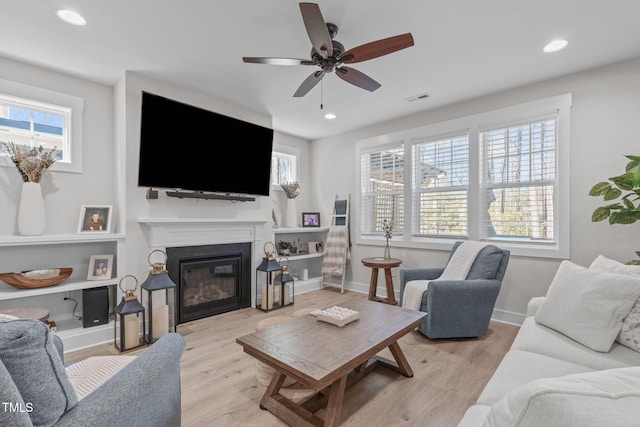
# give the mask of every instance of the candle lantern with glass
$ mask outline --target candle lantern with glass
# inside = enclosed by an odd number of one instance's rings
[[[278,260],[282,270],[280,274],[276,275],[274,281],[274,288],[280,289],[280,305],[285,306],[294,303],[294,280],[290,273],[288,268],[289,260],[287,257],[282,257]]]
[[[121,301],[115,309],[115,315],[114,344],[117,350],[121,352],[126,352],[146,345],[145,326],[145,307],[139,302],[135,293],[138,286],[138,281],[136,277],[132,275],[127,275],[122,278],[119,283],[119,288],[124,294]],[[123,283],[127,278],[131,278],[135,281],[135,285],[133,289],[123,289]]]
[[[261,263],[256,270],[256,299],[260,297],[260,303],[256,302],[256,307],[264,311],[268,311],[280,307],[280,300],[281,290],[279,286],[274,286],[274,280],[277,275],[282,273],[282,268],[274,258],[275,246],[270,241],[264,244],[264,251],[265,255]],[[267,250],[268,245],[271,245],[272,251]]]
[[[148,259],[149,265],[152,267],[147,278],[141,286],[144,291],[143,296],[143,303],[148,307],[148,329],[147,340],[150,345],[167,333],[176,331],[175,313],[176,299],[176,284],[171,280],[165,267],[167,256],[165,252],[161,250],[154,250],[149,254]],[[164,261],[152,263],[151,259],[154,253],[159,253],[164,255]]]

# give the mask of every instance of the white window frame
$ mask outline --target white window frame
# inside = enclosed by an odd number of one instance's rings
[[[69,109],[68,124],[64,125],[68,140],[67,144],[69,148],[65,154],[64,158],[55,162],[49,170],[76,173],[82,173],[82,160],[83,146],[82,139],[84,100],[78,97],[20,83],[0,79],[0,94],[16,99],[27,108],[32,108],[37,111],[48,105],[63,107]],[[3,152],[0,156],[0,166],[15,167]],[[0,133],[0,139],[5,140],[2,133]]]
[[[272,154],[272,158],[282,157],[287,158],[291,161],[291,181],[299,181],[299,177],[298,173],[300,160],[300,150],[296,148],[274,144]],[[274,176],[273,178],[274,171],[272,166],[271,172],[272,176],[271,189],[277,191],[284,191],[280,184],[273,182]]]
[[[397,247],[449,250],[454,242],[460,238],[447,238],[417,237],[409,227],[414,227],[415,223],[412,219],[414,213],[411,177],[413,173],[412,145],[414,141],[423,141],[467,129],[469,137],[468,237],[471,240],[486,240],[510,250],[513,255],[565,259],[570,258],[570,112],[572,104],[572,95],[568,93],[535,101],[416,128],[357,141],[355,148],[357,188],[360,188],[361,166],[361,154],[385,147],[391,141],[402,141],[405,148],[405,175],[404,235],[393,238],[391,244]],[[556,115],[557,146],[556,151],[556,191],[554,195],[554,240],[548,243],[491,239],[486,239],[484,235],[483,222],[486,218],[482,211],[485,201],[481,198],[484,182],[480,179],[481,157],[479,135],[484,130],[505,124],[507,125],[551,115]],[[356,235],[356,243],[366,245],[379,245],[385,240],[381,237],[361,235],[359,231]],[[360,219],[360,198],[356,198],[356,213]]]

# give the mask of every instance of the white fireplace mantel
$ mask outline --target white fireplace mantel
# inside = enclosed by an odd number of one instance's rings
[[[200,245],[251,242],[258,242],[262,240],[262,229],[268,221],[261,219],[211,219],[189,218],[141,218],[137,221],[146,228],[148,243],[151,248],[161,248]]]

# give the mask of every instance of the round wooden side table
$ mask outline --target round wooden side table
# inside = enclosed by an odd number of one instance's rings
[[[395,297],[391,269],[400,266],[403,260],[396,258],[371,257],[362,259],[361,261],[363,265],[372,269],[368,299],[388,304],[397,305],[398,303]],[[378,273],[379,269],[384,269],[387,298],[376,297],[376,293],[378,280]]]

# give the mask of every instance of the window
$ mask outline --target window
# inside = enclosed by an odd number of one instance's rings
[[[272,157],[272,184],[277,185],[288,182],[296,181],[297,179],[295,164],[296,160],[295,156],[277,152],[273,152]]]
[[[434,141],[422,142],[413,145],[414,171],[414,204],[416,212],[417,223],[413,233],[419,236],[440,236],[463,237],[467,236],[467,220],[468,208],[467,204],[469,177],[469,139],[466,133],[446,138],[440,138]]]
[[[519,255],[566,258],[569,254],[569,115],[572,95],[568,94],[542,100],[361,141],[356,146],[360,170],[358,174],[361,195],[357,208],[361,217],[358,244],[379,244],[382,240],[382,220],[394,222],[394,235],[392,241],[395,246],[449,249],[452,242],[459,239],[491,241]]]
[[[404,223],[404,150],[401,144],[383,149],[362,154],[361,159],[361,193],[362,197],[361,208],[360,234],[371,236],[379,235],[384,221],[391,221],[394,226],[393,234],[397,236],[402,235]]]
[[[16,83],[0,80],[0,141],[9,142],[29,148],[42,146],[46,150],[55,149],[54,157],[57,161],[51,169],[75,172],[81,172],[81,130],[83,101],[78,98]],[[2,165],[10,165],[7,159],[3,159]]]
[[[555,118],[508,127],[488,130],[479,134],[486,172],[486,194],[483,210],[486,214],[483,232],[485,238],[510,238],[552,242],[554,238],[554,194],[556,187],[556,133]]]

